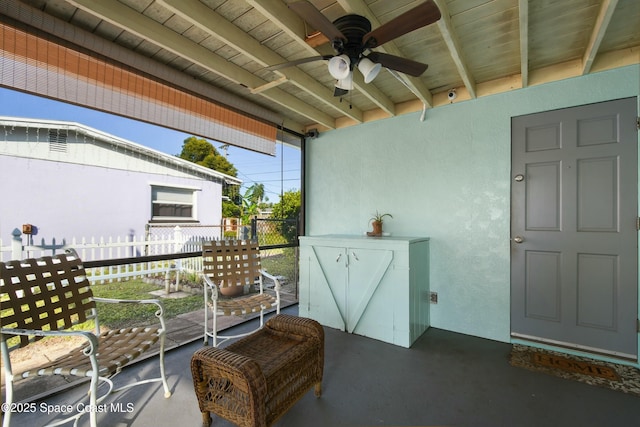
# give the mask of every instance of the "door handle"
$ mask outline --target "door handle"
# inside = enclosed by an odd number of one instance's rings
[[[524,238],[521,236],[516,236],[512,239],[515,243],[520,244],[524,242]]]

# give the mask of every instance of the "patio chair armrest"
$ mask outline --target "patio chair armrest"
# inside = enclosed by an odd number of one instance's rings
[[[265,277],[273,281],[274,283],[274,290],[278,293],[279,293],[281,286],[280,280],[275,276],[271,274],[270,274],[265,270],[260,268],[259,272]]]
[[[204,274],[202,274],[202,275],[204,282],[204,286],[208,287],[211,291],[212,295],[211,294],[211,298],[217,300],[218,298],[218,287],[216,283],[212,281],[212,280],[208,275]],[[206,287],[205,289],[205,296],[206,294]]]
[[[243,405],[247,411],[265,412],[264,404],[266,400],[267,388],[266,380],[258,363],[251,358],[222,349],[213,347],[204,347],[195,352],[191,360],[191,368],[195,391],[198,398],[201,412],[209,411],[216,406],[216,414],[237,409],[237,405]],[[253,419],[264,419],[265,413],[257,414],[249,417]]]
[[[142,299],[138,300],[124,299],[117,299],[109,298],[93,297],[93,300],[97,302],[112,303],[127,303],[150,304],[156,304],[159,308],[163,310],[163,304],[161,300],[155,299]]]

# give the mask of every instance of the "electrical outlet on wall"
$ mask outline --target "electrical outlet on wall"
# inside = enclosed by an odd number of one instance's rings
[[[430,292],[430,302],[433,304],[437,304],[438,302],[438,296],[437,292]]]

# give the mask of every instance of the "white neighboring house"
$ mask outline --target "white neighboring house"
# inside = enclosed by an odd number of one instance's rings
[[[122,236],[143,236],[148,224],[188,224],[221,225],[223,184],[241,185],[241,180],[80,124],[72,122],[6,117],[0,116],[0,237],[7,243],[16,228],[22,231],[23,224],[32,224],[34,228],[33,244],[70,242],[71,238]]]

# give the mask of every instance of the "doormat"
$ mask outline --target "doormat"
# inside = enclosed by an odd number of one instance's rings
[[[535,348],[518,344],[513,344],[509,360],[511,365],[564,378],[578,381],[592,385],[600,386],[630,394],[640,397],[640,370],[634,367],[591,359],[591,358],[575,356],[557,352]]]

